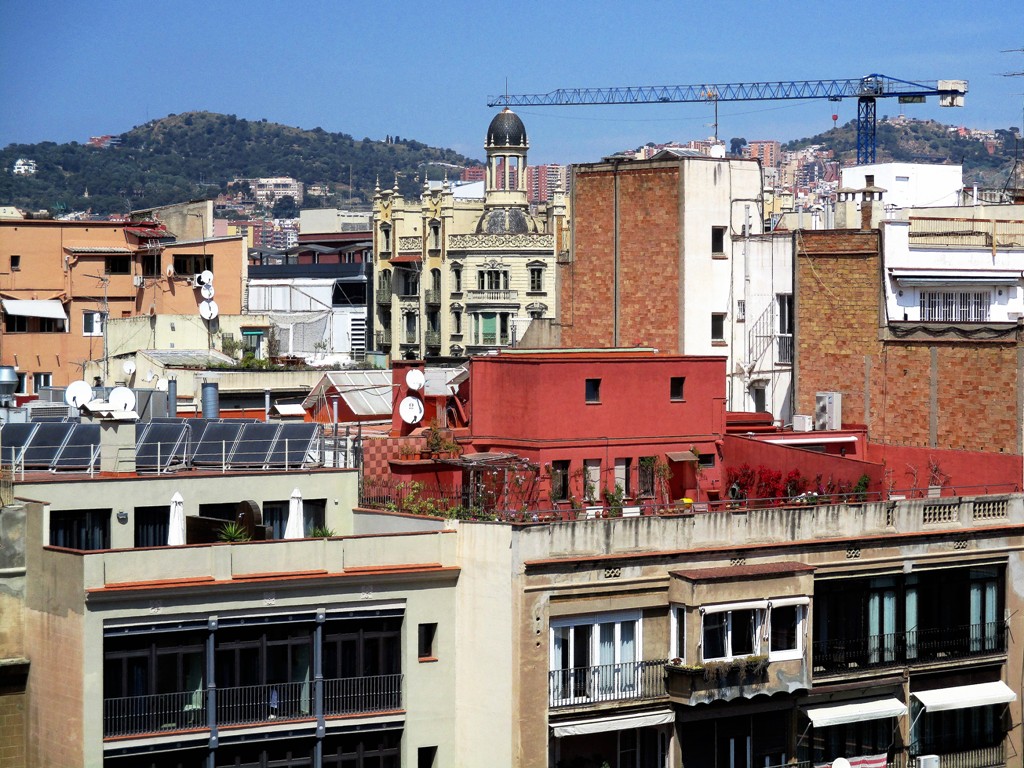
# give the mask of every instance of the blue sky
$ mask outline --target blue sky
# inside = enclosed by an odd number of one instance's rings
[[[116,134],[170,113],[206,110],[377,139],[393,133],[481,158],[484,133],[493,110],[485,103],[508,86],[509,93],[545,92],[558,88],[852,78],[875,72],[905,79],[968,79],[970,86],[965,109],[941,109],[934,104],[904,106],[906,115],[983,128],[1022,126],[1024,77],[1008,78],[999,73],[1024,70],[1024,54],[1001,51],[1024,48],[1024,3],[951,0],[825,3],[667,2],[488,2],[355,2],[178,0],[137,3],[108,1],[0,0],[0,147],[15,142],[86,140],[89,135]],[[686,140],[711,135],[711,105],[673,104],[620,107],[536,107],[519,109],[530,137],[530,163],[594,161],[612,152],[652,141]],[[833,110],[842,123],[856,117],[855,100],[835,104],[826,101],[721,103],[719,136],[785,140],[812,135],[830,127]],[[879,102],[878,115],[899,113],[895,100]]]

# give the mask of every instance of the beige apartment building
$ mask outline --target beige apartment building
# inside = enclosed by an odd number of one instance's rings
[[[482,191],[466,192],[474,187],[453,187],[448,183],[426,183],[419,199],[406,199],[397,188],[376,191],[373,204],[376,328],[376,349],[397,358],[477,354],[513,345],[522,338],[533,319],[557,317],[556,258],[566,247],[566,205],[563,193],[555,192],[552,203],[532,214],[527,194],[526,163],[528,144],[525,128],[519,117],[507,109],[493,117],[485,142],[488,164]]]
[[[242,238],[215,238],[177,239],[174,232],[154,222],[112,222],[0,219],[0,293],[5,321],[0,332],[0,363],[14,366],[19,376],[18,394],[30,395],[47,386],[63,386],[81,377],[88,362],[109,359],[104,332],[107,319],[170,314],[198,316],[203,299],[196,277],[207,270],[214,273],[215,302],[221,314],[240,314],[247,267],[245,244]]]

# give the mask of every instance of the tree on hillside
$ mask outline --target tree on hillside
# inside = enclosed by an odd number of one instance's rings
[[[276,219],[295,218],[299,217],[299,210],[293,197],[288,194],[274,200],[272,211],[272,217]]]

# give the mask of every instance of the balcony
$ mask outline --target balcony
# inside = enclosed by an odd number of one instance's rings
[[[208,716],[211,697],[217,726],[262,724],[277,720],[301,720],[318,718],[316,686],[312,681],[218,688],[215,692],[203,689],[193,691],[109,699],[104,700],[104,738],[112,738],[190,729],[207,729],[213,726]],[[322,687],[322,712],[323,716],[363,715],[400,710],[402,706],[402,674],[324,680]]]
[[[554,670],[549,672],[549,706],[553,708],[590,705],[606,702],[660,698],[666,696],[665,677],[665,660],[656,660],[629,662]]]
[[[390,286],[385,286],[378,290],[375,296],[376,303],[379,305],[391,305],[392,294]]]
[[[939,768],[995,768],[1004,766],[1006,762],[1005,753],[1005,742],[994,746],[977,748],[964,751],[947,752],[938,750],[927,752],[931,754],[937,754],[939,758]],[[919,764],[915,758],[910,758],[907,768],[916,768]]]
[[[844,674],[867,669],[951,661],[967,658],[1006,653],[1006,629],[1003,621],[987,623],[842,639],[815,642],[813,646],[813,663],[815,676]]]
[[[510,342],[510,334],[484,333],[480,333],[475,341],[471,342],[471,346],[486,346],[490,347],[497,346],[508,346]]]
[[[430,330],[425,332],[425,344],[428,346],[440,346],[441,342],[441,332]]]
[[[401,338],[401,344],[408,345],[419,345],[419,340],[416,332],[412,331],[406,331]]]
[[[390,348],[392,341],[392,334],[391,329],[385,329],[376,332],[376,347],[379,349]]]
[[[518,290],[512,290],[474,289],[465,291],[465,299],[467,303],[472,304],[488,303],[511,304],[518,303]]]
[[[429,289],[424,291],[425,301],[428,304],[432,304],[436,305],[441,303],[441,291],[438,289]]]
[[[794,343],[794,338],[792,334],[778,334],[777,339],[777,359],[779,363],[791,365],[793,363]]]

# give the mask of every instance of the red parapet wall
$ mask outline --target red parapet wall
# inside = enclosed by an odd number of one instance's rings
[[[1024,458],[1019,454],[888,445],[869,441],[867,448],[868,459],[884,466],[886,486],[896,490],[941,485],[945,495],[973,495],[1010,492],[1020,489],[1024,472]]]

